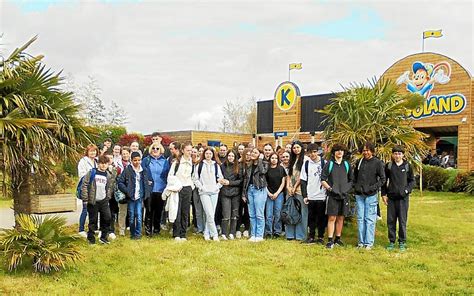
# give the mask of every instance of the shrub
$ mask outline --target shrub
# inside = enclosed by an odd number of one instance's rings
[[[422,175],[423,179],[422,183],[424,189],[428,190],[441,191],[446,182],[450,176],[450,174],[447,170],[440,167],[435,166],[423,165],[423,170]]]
[[[465,192],[468,185],[468,181],[471,174],[468,172],[462,171],[458,171],[458,173],[454,179],[453,185],[450,191],[455,192]]]
[[[442,191],[446,192],[453,191],[453,189],[455,186],[455,180],[459,173],[459,171],[455,169],[445,169],[446,173],[448,177],[444,183],[442,187]]]
[[[467,183],[465,191],[469,194],[474,195],[474,173],[471,173],[467,181]]]
[[[0,234],[0,249],[4,255],[9,272],[16,270],[26,260],[31,260],[33,268],[35,272],[49,273],[53,270],[58,271],[65,268],[69,264],[74,264],[83,259],[76,244],[79,238],[74,235],[68,235],[65,231],[66,220],[64,217],[52,216],[44,218],[40,216],[20,214],[16,216],[16,223],[17,227],[13,229],[3,230]]]
[[[120,137],[118,144],[122,146],[128,146],[133,142],[135,141],[139,142],[140,146],[140,148],[143,148],[144,146],[144,138],[142,134],[134,133],[130,133],[132,134],[125,134]]]

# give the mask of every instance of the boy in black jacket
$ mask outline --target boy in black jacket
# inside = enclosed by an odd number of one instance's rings
[[[382,185],[382,197],[383,201],[387,206],[387,218],[389,245],[387,246],[387,250],[393,250],[396,239],[396,224],[398,218],[399,228],[399,245],[400,251],[405,251],[406,247],[406,227],[409,202],[409,196],[415,184],[415,180],[412,168],[404,158],[404,148],[400,146],[395,146],[392,150],[392,161],[385,166],[385,172],[387,181]]]

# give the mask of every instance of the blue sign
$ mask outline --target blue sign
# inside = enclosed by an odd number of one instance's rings
[[[288,132],[286,131],[282,132],[275,132],[274,135],[276,137],[283,137],[287,136]]]

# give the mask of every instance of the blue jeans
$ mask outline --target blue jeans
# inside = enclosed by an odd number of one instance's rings
[[[273,234],[280,235],[282,231],[282,223],[280,220],[280,216],[283,205],[284,198],[284,194],[280,193],[277,198],[273,200],[268,196],[266,202],[266,207],[265,214],[266,212],[265,235],[271,235]]]
[[[132,200],[128,201],[128,211],[129,219],[130,233],[132,238],[138,238],[141,236],[142,224],[142,200],[141,198],[137,200]]]
[[[82,211],[80,215],[79,226],[79,232],[81,232],[85,231],[85,224],[87,216],[87,204],[83,203],[83,206]]]
[[[358,236],[359,244],[366,246],[373,246],[375,238],[375,230],[377,211],[378,199],[377,195],[367,196],[356,195],[357,209],[358,231]]]
[[[301,220],[298,224],[294,225],[285,225],[286,238],[289,239],[294,239],[302,241],[306,240],[307,236],[308,222],[308,206],[304,203],[302,195],[295,194],[296,199],[300,202],[301,206]]]
[[[212,237],[218,236],[218,233],[215,222],[215,212],[217,204],[218,197],[218,193],[203,193],[199,195],[205,215],[205,222],[204,235]]]
[[[265,225],[264,210],[265,212],[265,205],[267,197],[266,188],[258,189],[252,185],[249,186],[247,197],[248,199],[249,214],[250,218],[251,230],[251,235],[255,237],[263,238]]]

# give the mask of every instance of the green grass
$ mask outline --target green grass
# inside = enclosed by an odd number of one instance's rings
[[[474,198],[463,194],[441,193],[424,193],[423,199],[416,193],[411,199],[408,227],[408,249],[404,254],[398,251],[388,252],[384,248],[387,243],[385,221],[379,222],[377,226],[376,246],[372,251],[358,250],[353,246],[356,242],[356,223],[349,223],[345,226],[343,237],[348,246],[331,250],[315,245],[309,246],[283,240],[274,240],[256,244],[244,241],[206,242],[200,237],[191,235],[188,242],[176,243],[168,237],[132,241],[127,238],[118,239],[108,246],[82,244],[85,261],[63,272],[46,275],[33,274],[26,269],[9,275],[4,269],[0,269],[0,294],[140,294],[231,294],[344,294],[473,294],[474,254],[472,243],[474,235]]]

